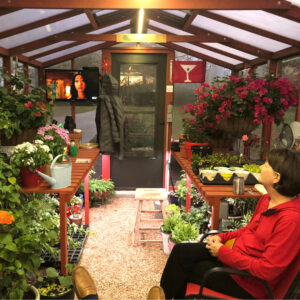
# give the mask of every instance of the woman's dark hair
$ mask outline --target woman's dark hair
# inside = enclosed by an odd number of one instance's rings
[[[300,152],[295,151],[287,149],[272,149],[267,155],[267,160],[269,164],[274,170],[280,174],[280,181],[274,185],[275,190],[282,195],[290,197],[296,196],[296,195],[300,194]]]
[[[76,76],[81,75],[83,79],[83,80],[86,84],[86,87],[84,91],[85,97],[87,99],[89,99],[90,94],[89,92],[89,88],[86,74],[84,73],[86,72],[78,71],[73,77],[71,85],[71,99],[75,99],[76,100],[78,96],[78,93],[75,87],[75,80]]]

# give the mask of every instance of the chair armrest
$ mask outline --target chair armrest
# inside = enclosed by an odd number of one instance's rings
[[[204,233],[199,242],[199,243],[203,243],[203,242],[209,235],[213,235],[224,232],[225,231],[214,230],[212,230],[206,233]]]
[[[248,272],[241,270],[231,268],[223,267],[215,267],[205,272],[201,285],[201,288],[199,293],[200,297],[203,297],[203,289],[205,286],[207,279],[212,276],[216,273],[221,273],[237,275],[242,276],[252,277],[257,279],[261,281],[266,289],[268,293],[269,297],[269,299],[274,299],[274,297],[268,284],[266,281],[253,275]]]

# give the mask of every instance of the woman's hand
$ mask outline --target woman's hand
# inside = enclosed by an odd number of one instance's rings
[[[208,235],[207,242],[221,242],[221,237],[217,235],[210,235],[209,237]]]
[[[212,239],[211,239],[209,240],[208,241],[206,247],[209,251],[212,256],[217,257],[218,255],[219,250],[220,248],[223,244],[219,241],[212,241]]]

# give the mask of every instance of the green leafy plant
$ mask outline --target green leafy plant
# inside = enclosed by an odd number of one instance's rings
[[[0,136],[4,136],[8,139],[14,135],[19,134],[25,129],[34,128],[38,128],[46,124],[49,117],[52,116],[54,102],[52,97],[52,101],[46,102],[45,97],[46,91],[40,87],[35,87],[30,85],[31,82],[25,75],[24,73],[18,73],[18,75],[13,75],[0,68],[0,74],[7,83],[6,87],[0,87]],[[23,93],[26,85],[30,86],[30,93]]]
[[[171,235],[171,240],[176,243],[180,243],[186,241],[195,241],[199,236],[199,230],[195,224],[187,223],[182,220],[181,222],[178,222],[172,230]]]
[[[35,140],[34,143],[25,142],[16,146],[11,154],[11,162],[15,167],[20,168],[24,168],[24,167],[28,168],[31,172],[35,172],[35,168],[49,163],[52,161],[53,157],[48,146],[44,144],[42,140]]]
[[[178,205],[172,204],[170,204],[166,206],[165,210],[168,212],[173,213],[171,214],[176,214],[180,213],[180,207]]]
[[[162,229],[164,233],[171,233],[173,229],[178,223],[183,221],[180,214],[172,214],[164,219],[164,224],[162,225]]]

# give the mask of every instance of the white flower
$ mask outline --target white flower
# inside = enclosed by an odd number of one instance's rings
[[[37,144],[43,145],[44,144],[42,140],[35,140],[34,143]]]
[[[40,147],[44,150],[42,151],[49,152],[50,150],[49,146],[45,145],[43,145]]]

